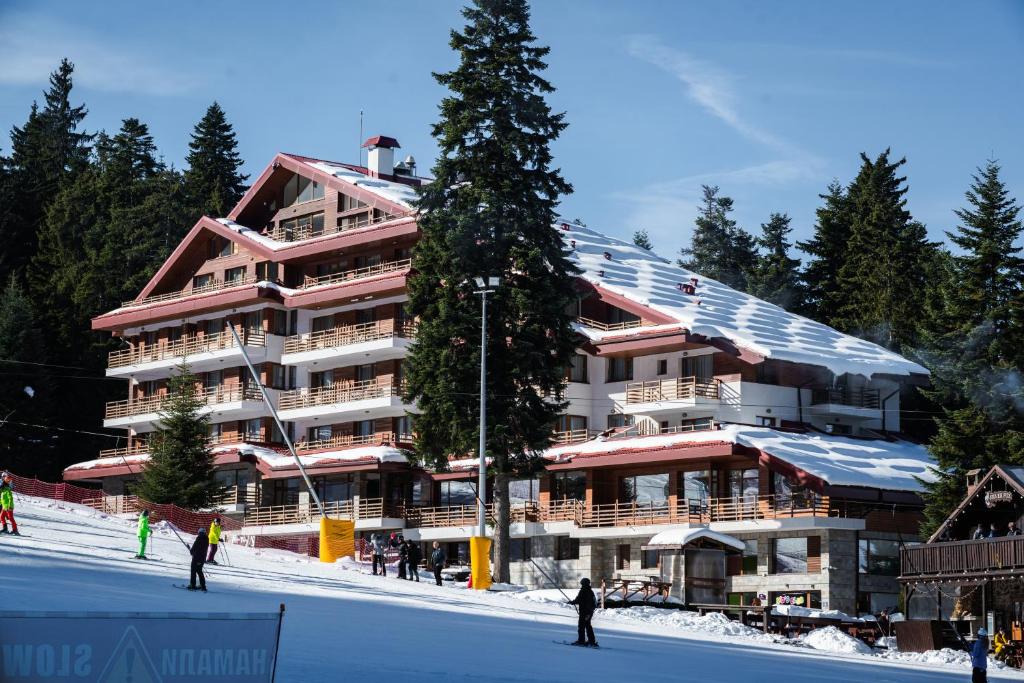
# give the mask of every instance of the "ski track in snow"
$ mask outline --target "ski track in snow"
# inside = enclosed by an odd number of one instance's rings
[[[172,583],[188,582],[188,556],[185,548],[164,524],[156,525],[148,554],[156,558],[144,563],[131,558],[137,548],[134,521],[111,517],[77,505],[17,495],[16,516],[28,538],[0,537],[0,566],[5,610],[182,611],[276,611],[279,603],[286,603],[278,672],[281,683],[377,677],[476,682],[537,681],[680,681],[830,683],[939,683],[968,680],[970,673],[961,662],[950,665],[937,655],[932,665],[891,661],[877,656],[824,652],[783,643],[717,617],[650,608],[599,611],[594,621],[599,641],[609,649],[598,653],[554,643],[575,638],[575,612],[552,590],[517,594],[479,593],[446,585],[438,589],[425,571],[419,584],[371,576],[357,563],[322,564],[291,553],[226,545],[218,559],[229,558],[232,566],[207,567],[209,595],[172,589]],[[989,669],[992,680],[1024,680],[1022,673]],[[195,534],[181,532],[187,542]]]

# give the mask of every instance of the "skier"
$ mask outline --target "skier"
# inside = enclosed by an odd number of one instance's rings
[[[214,559],[217,552],[222,529],[219,516],[213,518],[208,534],[209,552],[205,562],[215,565],[219,564]]]
[[[190,547],[190,551],[192,559],[190,569],[190,582],[187,590],[196,590],[196,578],[199,578],[199,589],[203,592],[207,592],[205,577],[203,571],[203,567],[209,546],[208,534],[206,529],[200,528],[194,541]]]
[[[971,661],[973,669],[972,676],[972,683],[987,683],[987,656],[989,647],[987,630],[981,627],[977,632],[977,638],[971,651]]]
[[[408,562],[408,552],[409,550],[408,545],[404,538],[401,538],[398,550],[399,557],[398,566],[398,579],[407,579],[406,573]]]
[[[385,547],[386,543],[380,533],[376,532],[371,536],[372,556],[372,571],[373,575],[377,575],[377,569],[379,563],[381,576],[386,576],[385,554]]]
[[[579,615],[578,622],[578,638],[572,645],[598,647],[592,625],[592,619],[595,608],[595,597],[591,587],[591,581],[584,577],[581,581],[581,587],[577,597],[568,603],[577,606]]]
[[[138,519],[137,534],[139,541],[139,551],[135,559],[146,559],[146,551],[148,538],[152,533],[149,524],[149,513],[148,509],[143,509]]]
[[[7,522],[9,521],[12,527],[11,535],[20,535],[17,524],[14,517],[14,508],[13,487],[9,475],[0,485],[0,521],[3,524],[2,533],[8,533]]]
[[[438,586],[442,585],[441,573],[446,560],[446,554],[440,546],[439,542],[435,541],[433,543],[433,550],[431,554],[431,561],[436,584]]]
[[[421,559],[421,551],[419,542],[410,542],[407,543],[408,551],[408,564],[407,568],[408,574],[408,580],[420,581],[418,570]]]

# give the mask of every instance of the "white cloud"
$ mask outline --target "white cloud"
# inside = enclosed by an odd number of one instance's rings
[[[146,58],[116,43],[50,20],[29,15],[16,15],[6,14],[0,29],[0,84],[19,85],[45,85],[51,72],[56,68],[63,57],[68,57],[76,66],[74,77],[76,84],[102,91],[143,93],[160,96],[173,96],[189,91],[195,84],[195,79],[153,63]]]

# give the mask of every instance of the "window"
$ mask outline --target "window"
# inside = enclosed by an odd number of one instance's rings
[[[260,441],[262,438],[262,421],[259,417],[244,421],[245,441]]]
[[[887,609],[891,612],[897,611],[898,601],[899,595],[896,593],[872,592],[861,592],[858,594],[857,607],[858,614],[872,614],[877,615]],[[934,617],[934,607],[931,616]]]
[[[607,322],[610,324],[629,323],[635,323],[640,321],[640,317],[617,307],[609,305],[607,308],[608,316]]]
[[[356,382],[366,382],[374,380],[375,376],[374,364],[369,364],[359,365],[355,367]]]
[[[768,427],[776,427],[777,423],[777,417],[761,416],[756,416],[755,422],[757,426]]]
[[[573,560],[579,560],[580,542],[578,538],[573,538],[566,536],[556,536],[556,561]]]
[[[353,197],[347,195],[339,194],[339,211],[343,212],[366,207],[366,204]]]
[[[898,541],[873,539],[860,539],[858,543],[859,547],[859,573],[864,574],[887,576],[899,576],[900,565],[899,558],[899,546]]]
[[[778,538],[774,540],[773,574],[803,574],[808,572],[808,538]]]
[[[617,548],[616,559],[616,569],[622,571],[627,571],[630,569],[631,545],[627,543],[628,544],[619,544]]]
[[[403,247],[401,248],[396,248],[393,253],[393,260],[400,260],[411,259],[412,251],[411,247]]]
[[[205,373],[203,377],[203,385],[205,390],[209,392],[215,391],[223,384],[223,371],[218,370]]]
[[[606,374],[606,382],[628,381],[633,379],[633,358],[619,357],[617,358],[611,358],[607,359]]]
[[[272,480],[272,488],[271,493],[272,501],[271,505],[293,505],[298,503],[300,480],[297,476],[296,478],[280,480]]]
[[[254,312],[249,312],[244,315],[244,328],[249,332],[258,332],[263,330],[263,317],[261,311],[252,311]]]
[[[246,269],[245,265],[238,267],[227,269],[225,271],[224,279],[225,283],[233,283],[240,282],[245,279]]]
[[[663,375],[667,374],[668,370],[667,369],[668,363],[667,359],[661,359],[657,361],[657,375]]]
[[[555,431],[561,433],[570,432],[587,431],[587,417],[574,415],[561,415],[557,418]]]
[[[310,372],[310,387],[314,389],[318,388],[329,387],[333,385],[334,375],[333,370],[325,370],[327,371],[315,372]]]
[[[213,274],[194,275],[192,285],[193,289],[199,289],[211,286],[214,284],[214,278]]]
[[[757,540],[744,540],[744,547],[741,558],[741,575],[756,575],[758,571],[758,544]]]
[[[804,592],[793,591],[782,593],[769,593],[769,604],[795,605],[815,609],[821,608],[820,591],[806,591]]]
[[[660,568],[661,552],[657,550],[643,550],[641,553],[641,569],[653,569]]]
[[[332,427],[329,425],[319,425],[308,428],[307,433],[307,438],[309,442],[322,441],[326,441],[332,439]]]
[[[207,431],[208,441],[211,443],[219,443],[223,433],[222,424],[218,423],[212,423],[208,425]]]
[[[223,319],[213,319],[205,321],[204,325],[205,335],[214,335],[225,331],[225,325]]]
[[[634,416],[618,413],[608,414],[607,421],[607,428],[610,429],[631,426],[634,424]]]
[[[523,539],[511,539],[510,546],[510,553],[509,558],[510,562],[529,561],[531,558],[531,538],[525,538]]]
[[[806,508],[813,504],[816,496],[813,492],[808,490],[796,481],[776,472],[773,476],[773,490],[776,497],[777,506],[781,508],[789,507],[799,509]]]
[[[276,364],[269,364],[268,383],[271,389],[285,389],[287,384],[287,370],[284,366]]]
[[[357,437],[370,437],[375,433],[374,430],[375,424],[374,420],[363,420],[359,421],[353,422],[353,435]]]
[[[440,497],[439,504],[443,506],[476,505],[477,501],[475,488],[471,482],[467,481],[442,481],[440,484]]]
[[[375,322],[376,318],[376,313],[374,308],[368,308],[364,309],[355,310],[355,324],[366,324]]]
[[[521,504],[539,500],[539,480],[535,478],[529,479],[514,479],[509,482],[509,499],[512,504]]]
[[[704,502],[711,497],[712,485],[712,474],[710,470],[700,470],[680,473],[680,489],[685,499],[692,504],[696,502]]]
[[[358,256],[353,259],[353,268],[356,269],[367,268],[380,265],[382,261],[381,254],[372,254],[368,255]]]
[[[750,469],[734,470],[729,470],[728,477],[729,496],[733,498],[741,498],[746,502],[755,502],[759,494],[759,480],[758,471],[755,467]]]
[[[218,254],[219,257],[224,257],[236,254],[238,251],[237,244],[231,240],[224,239],[220,247]]]
[[[588,383],[588,360],[586,354],[574,354],[570,362],[568,377],[568,382],[584,383]]]
[[[285,185],[283,195],[283,206],[287,207],[295,204],[324,198],[324,187],[315,181],[298,175],[293,175]]]
[[[681,377],[694,377],[699,381],[710,381],[713,377],[713,354],[703,354],[698,356],[685,357],[681,359]]]
[[[273,334],[283,336],[287,335],[288,316],[286,311],[274,309],[272,313],[271,329]]]
[[[334,315],[327,315],[313,318],[311,322],[311,329],[313,333],[322,332],[333,329],[334,325]]]
[[[347,260],[343,260],[327,263],[320,263],[315,266],[315,273],[316,277],[323,277],[336,274],[345,271],[347,264]]]
[[[278,264],[271,262],[258,262],[255,269],[257,281],[276,281],[278,278]]]
[[[320,477],[313,479],[313,485],[322,502],[327,502],[344,501],[351,500],[356,492],[356,486],[355,477],[350,474],[332,478]]]
[[[695,431],[712,429],[714,426],[714,421],[712,417],[695,418],[681,421],[680,426],[682,431]]]
[[[566,472],[556,472],[553,476],[553,486],[552,495],[554,500],[575,500],[582,501],[586,499],[586,473],[577,471],[568,471]]]
[[[666,506],[668,501],[670,478],[668,473],[660,474],[640,475],[629,477],[622,477],[621,482],[621,496],[620,500],[634,503],[641,505]]]
[[[402,416],[393,418],[392,423],[392,431],[400,438],[405,437],[407,438],[411,436],[413,432],[412,427],[412,421],[409,415]]]

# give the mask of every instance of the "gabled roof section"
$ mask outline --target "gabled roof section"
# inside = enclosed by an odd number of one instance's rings
[[[561,223],[558,227],[576,265],[583,271],[580,277],[602,291],[607,291],[638,303],[681,324],[688,332],[711,340],[724,339],[758,357],[826,367],[837,376],[848,373],[870,377],[874,375],[928,375],[924,367],[878,345],[840,332],[680,267],[652,252],[575,224]]]
[[[996,480],[1001,480],[1008,489],[1013,491],[1019,496],[1024,497],[1024,467],[994,465],[985,475],[928,540],[929,544],[943,537],[951,526],[972,503],[985,495],[990,490],[990,485]]]

